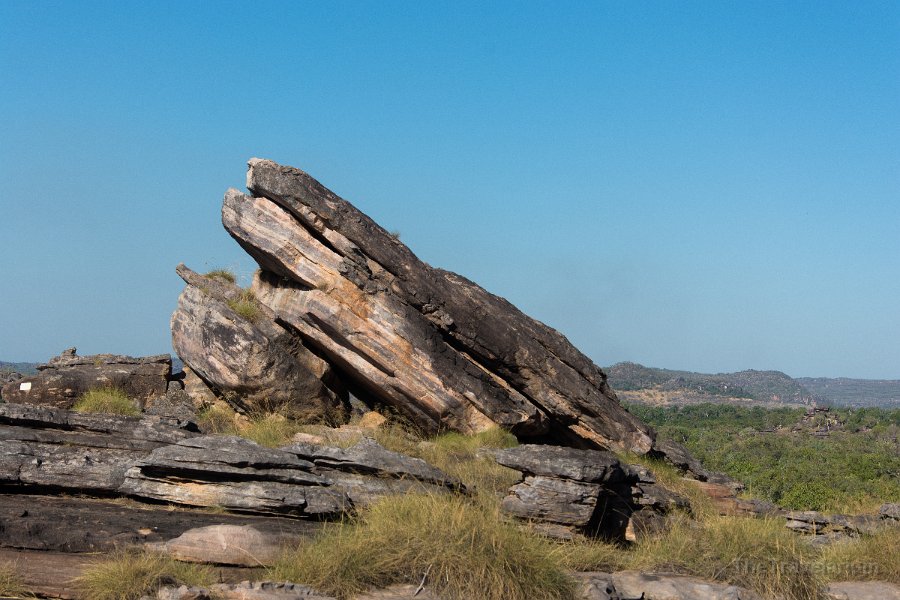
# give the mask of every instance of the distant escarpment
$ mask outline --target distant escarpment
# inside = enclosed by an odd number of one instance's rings
[[[733,373],[708,374],[648,367],[632,362],[620,362],[606,369],[610,383],[625,401],[657,405],[683,405],[709,402],[774,406],[815,404],[848,407],[879,407],[888,408],[900,406],[900,380],[874,380],[839,378],[793,378],[780,371],[747,370]]]

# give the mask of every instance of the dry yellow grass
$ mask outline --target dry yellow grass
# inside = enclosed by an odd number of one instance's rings
[[[180,562],[158,553],[135,550],[125,550],[112,555],[107,559],[91,566],[76,580],[76,584],[83,598],[93,600],[138,600],[141,596],[152,594],[163,585],[195,585],[208,586],[215,582],[214,572],[211,568],[201,565]]]
[[[124,391],[116,388],[105,388],[90,390],[82,395],[73,406],[74,411],[89,413],[102,413],[129,416],[138,416],[141,412],[136,403],[128,397]]]

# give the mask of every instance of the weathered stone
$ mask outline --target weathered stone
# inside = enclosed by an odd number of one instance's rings
[[[827,597],[833,600],[900,600],[900,585],[886,582],[870,581],[833,582],[828,585],[825,591]]]
[[[892,521],[900,521],[900,503],[885,503],[880,508],[879,515],[882,519]]]
[[[664,574],[651,574],[628,571],[612,573],[612,584],[621,600],[632,599],[657,600],[763,600],[760,596],[754,592],[740,587],[727,584],[711,582],[688,576]]]
[[[262,160],[252,159],[247,184],[257,198],[229,189],[223,207],[223,222],[227,230],[264,268],[252,287],[258,298],[286,323],[373,399],[391,405],[428,432],[449,429],[472,433],[499,424],[521,437],[545,438],[582,447],[626,449],[645,454],[652,448],[653,432],[620,406],[602,371],[556,331],[518,311],[514,306],[462,277],[424,264],[393,236],[303,172]]]
[[[601,489],[600,484],[590,484],[570,480],[539,476],[526,476],[523,482],[511,487],[508,495],[502,501],[503,510],[520,518],[542,520],[579,527],[586,527],[591,521],[594,515]]]
[[[190,529],[179,536],[159,545],[159,548],[172,557],[179,561],[235,565],[251,567],[273,565],[282,547],[291,538],[263,532],[251,525],[235,525],[218,524]]]
[[[93,389],[113,387],[120,389],[141,405],[151,398],[165,394],[171,374],[171,357],[167,355],[144,357],[135,357],[105,354],[79,357],[73,348],[37,367],[40,373],[16,380],[3,386],[2,397],[5,402],[51,406],[61,408],[70,408],[83,393]]]
[[[176,270],[188,285],[181,295],[171,321],[173,346],[181,359],[209,386],[240,410],[273,411],[295,418],[342,418],[346,413],[345,398],[332,391],[322,380],[331,374],[328,365],[305,348],[296,337],[275,323],[274,314],[255,300],[242,295],[246,293],[236,285],[218,278],[200,275],[180,264]],[[245,302],[258,313],[252,319],[235,311],[235,302]]]
[[[316,521],[210,512],[111,500],[79,497],[22,495],[6,493],[0,506],[0,546],[33,550],[78,553],[109,552],[120,546],[162,544],[192,529],[218,525],[237,527],[250,526],[274,540],[289,536],[295,540],[310,537],[320,530],[321,524]]]
[[[195,409],[200,410],[211,406],[219,399],[213,391],[188,365],[183,366],[183,375],[182,382],[184,386],[184,392],[190,397]]]
[[[388,494],[417,490],[439,493],[464,490],[461,483],[422,461],[388,451],[369,438],[348,449],[297,444],[283,449],[264,448],[244,438],[198,435],[195,424],[159,416],[132,417],[86,414],[34,406],[0,404],[0,483],[32,487],[45,487],[103,495],[114,494],[191,506],[220,507],[228,510],[310,517],[335,516]]]
[[[259,581],[253,582],[245,581],[237,584],[217,584],[207,588],[195,586],[182,586],[177,588],[166,586],[160,589],[155,597],[147,600],[336,600],[332,597],[323,595],[308,586],[286,582]]]
[[[537,445],[523,445],[518,447],[490,452],[499,464],[518,470],[523,474],[522,480],[511,488],[501,504],[504,511],[524,519],[548,522],[572,528],[577,532],[619,540],[635,541],[638,537],[665,527],[667,515],[677,509],[690,511],[690,504],[686,499],[656,484],[652,473],[643,466],[624,465],[610,452]]]
[[[494,451],[492,455],[499,464],[528,474],[571,480],[588,483],[612,482],[625,480],[625,472],[617,457],[609,452],[544,445],[531,445],[527,444],[513,448]]]

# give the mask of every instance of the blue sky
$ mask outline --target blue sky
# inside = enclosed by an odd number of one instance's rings
[[[0,282],[0,359],[41,361],[74,344],[83,353],[149,354],[170,351],[168,321],[183,284],[173,271],[180,260],[198,270],[229,266],[247,279],[255,266],[220,225],[221,196],[229,186],[243,188],[246,160],[254,155],[301,167],[393,231],[426,262],[462,273],[556,328],[602,366],[628,359],[653,366],[709,372],[775,368],[793,375],[900,379],[900,8],[897,2],[651,2],[647,3],[363,2],[3,2],[0,6]]]

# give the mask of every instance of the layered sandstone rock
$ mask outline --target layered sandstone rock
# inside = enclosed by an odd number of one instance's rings
[[[643,453],[651,451],[653,431],[621,407],[600,369],[555,330],[525,315],[508,302],[457,274],[430,267],[375,222],[302,171],[263,160],[252,159],[247,183],[254,197],[229,189],[223,204],[223,223],[231,235],[255,258],[263,270],[252,286],[256,297],[339,370],[375,400],[392,406],[426,431],[453,430],[470,433],[498,424],[522,438],[554,440],[558,443],[583,447],[620,449]]]
[[[188,285],[178,299],[178,306],[171,319],[173,347],[190,370],[186,372],[185,385],[199,402],[204,404],[211,388],[241,411],[276,412],[292,418],[312,418],[325,416],[342,421],[347,411],[346,396],[334,383],[329,365],[306,349],[297,337],[276,324],[273,313],[234,283],[215,277],[201,275],[180,264],[176,270]],[[204,391],[195,375],[209,386]]]

